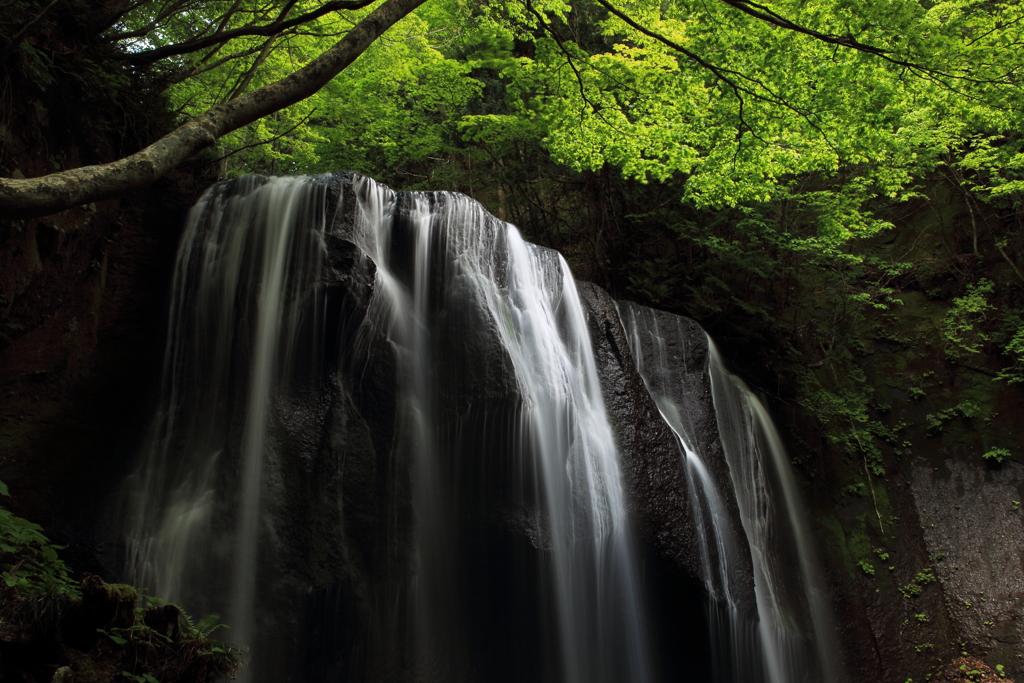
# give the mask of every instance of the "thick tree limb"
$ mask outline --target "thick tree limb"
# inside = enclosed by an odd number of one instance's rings
[[[377,0],[335,0],[325,3],[315,10],[288,20],[284,20],[284,13],[274,22],[261,26],[248,25],[228,30],[220,30],[211,34],[180,43],[124,55],[126,59],[134,63],[149,64],[165,58],[199,51],[236,38],[248,36],[272,36],[316,19],[337,10],[354,10],[364,8]],[[294,2],[288,5],[289,10]]]
[[[301,69],[280,80],[217,106],[178,128],[148,147],[128,157],[108,164],[83,167],[32,179],[0,179],[0,218],[9,219],[42,216],[87,203],[112,198],[146,186],[198,152],[212,145],[223,135],[276,111],[283,109],[312,95],[348,66],[391,26],[422,4],[426,0],[388,0],[358,24],[339,42]]]

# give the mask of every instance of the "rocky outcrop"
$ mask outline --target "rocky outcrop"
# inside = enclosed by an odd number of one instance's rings
[[[233,679],[245,663],[245,653],[211,638],[212,625],[198,625],[175,605],[140,602],[139,592],[131,586],[106,583],[94,575],[83,574],[79,590],[23,597],[8,586],[0,603],[0,679],[38,682],[98,683],[126,676],[178,683],[211,683]]]
[[[683,460],[672,432],[662,419],[637,370],[612,298],[602,289],[593,284],[580,282],[577,287],[586,313],[606,407],[612,422],[638,525],[644,538],[696,579],[703,579],[696,528],[692,520]]]
[[[689,499],[685,457],[673,433],[662,417],[638,370],[614,301],[608,293],[591,283],[577,283],[586,313],[607,410],[614,425],[621,461],[629,483],[632,503],[643,535],[658,551],[696,580],[706,580],[692,507],[695,503]],[[704,331],[693,321],[670,313],[656,312],[664,318],[662,329],[669,356],[678,360],[670,390],[679,405],[687,407],[692,445],[706,458],[714,481],[727,506],[729,519],[719,521],[729,526],[734,538],[741,541],[739,560],[744,578],[733,597],[745,610],[756,611],[750,558],[719,436],[708,371],[708,343]]]

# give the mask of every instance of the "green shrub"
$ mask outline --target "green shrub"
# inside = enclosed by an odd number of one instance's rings
[[[42,531],[42,527],[16,515],[0,506],[0,566],[4,567],[3,578],[7,589],[23,599],[53,596],[80,597],[79,585],[69,577],[67,566],[56,553],[64,547],[52,544]],[[9,489],[0,481],[0,496],[9,497]]]
[[[964,296],[953,299],[952,308],[941,321],[941,330],[947,355],[953,359],[959,359],[966,355],[980,352],[983,344],[991,338],[979,327],[987,318],[987,313],[995,307],[988,301],[988,296],[994,293],[994,284],[990,280],[983,278],[969,285]]]
[[[998,463],[1000,463],[1006,458],[1010,457],[1011,454],[1007,448],[995,447],[984,453],[982,457],[987,460],[994,460]]]

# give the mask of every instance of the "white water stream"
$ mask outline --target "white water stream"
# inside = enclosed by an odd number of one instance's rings
[[[247,680],[275,681],[271,659],[292,648],[279,634],[298,640],[296,608],[271,587],[286,586],[291,597],[314,589],[299,584],[279,512],[296,494],[289,487],[291,450],[281,422],[295,396],[313,396],[307,414],[326,415],[325,369],[370,362],[372,344],[385,346],[397,384],[392,452],[380,455],[396,470],[407,462],[415,530],[406,577],[352,589],[357,599],[389,613],[377,622],[408,629],[413,636],[375,635],[410,649],[394,667],[415,681],[551,680],[561,683],[655,683],[660,677],[623,478],[581,303],[570,271],[559,253],[526,243],[515,227],[497,220],[470,198],[450,193],[396,193],[364,177],[346,180],[340,207],[330,203],[332,176],[286,178],[246,178],[213,187],[191,211],[177,261],[160,402],[136,470],[126,481],[122,520],[128,580],[199,615],[218,612],[234,630],[223,637],[254,648]],[[787,456],[764,405],[741,380],[725,371],[712,343],[702,378],[712,392],[722,449],[716,457],[701,448],[688,399],[684,333],[679,322],[630,303],[618,307],[638,369],[662,416],[678,440],[701,557],[716,683],[844,683],[832,622],[807,524]],[[352,215],[349,237],[376,266],[372,299],[350,348],[325,349],[327,232],[343,210]],[[756,616],[744,603],[745,552],[753,563]],[[404,539],[397,520],[387,542],[401,558]],[[385,596],[376,602],[360,592],[372,589]],[[347,547],[323,549],[323,554],[356,552]],[[317,458],[315,443],[302,458]]]
[[[176,267],[160,401],[139,466],[127,482],[127,571],[131,582],[162,598],[189,606],[194,612],[221,612],[233,628],[232,639],[248,643],[255,634],[254,597],[260,546],[261,509],[266,486],[268,409],[275,391],[299,373],[303,360],[315,356],[318,343],[316,285],[320,264],[325,188],[322,179],[299,177],[267,179],[243,178],[230,188],[215,185],[190,212]]]
[[[502,423],[518,480],[519,509],[525,510],[538,556],[534,609],[555,625],[552,664],[566,683],[646,683],[653,680],[644,610],[618,457],[605,410],[588,334],[573,278],[560,254],[525,243],[514,227],[496,220],[465,196],[442,193],[398,195],[368,179],[356,179],[343,201],[357,202],[354,239],[377,266],[375,292],[356,348],[327,351],[353,355],[373,331],[385,333],[397,363],[399,391],[396,448],[412,452],[413,507],[416,515],[416,559],[412,584],[416,680],[459,680],[473,676],[472,653],[460,652],[457,641],[480,629],[457,607],[474,599],[456,579],[461,546],[472,542],[460,529],[452,470],[453,412],[469,413],[484,396],[472,388],[455,409],[443,402],[452,380],[465,374],[457,360],[439,368],[437,361],[485,327],[492,333],[492,351],[510,364],[519,399],[511,414],[482,416]],[[211,189],[190,214],[176,270],[161,402],[137,470],[126,483],[127,568],[131,581],[196,613],[219,612],[234,630],[226,637],[244,646],[259,642],[261,629],[275,628],[270,596],[259,594],[262,577],[288,563],[279,556],[280,533],[267,511],[283,496],[279,440],[272,431],[274,407],[294,378],[316,370],[323,303],[318,283],[324,251],[328,180],[320,178],[245,179]],[[261,652],[254,650],[246,678],[266,680]],[[459,447],[484,461],[499,454]],[[469,315],[474,329],[458,329],[458,320]]]
[[[760,633],[770,683],[786,683],[803,680],[818,680],[827,683],[841,683],[845,680],[836,639],[836,629],[815,554],[806,515],[784,445],[765,406],[741,379],[726,371],[714,343],[709,339],[709,367],[719,428],[753,562],[755,587],[760,618]]]
[[[438,450],[435,360],[444,350],[435,348],[435,336],[450,338],[444,322],[457,309],[474,309],[489,322],[512,366],[522,402],[510,432],[517,436],[514,455],[520,471],[530,473],[524,495],[538,505],[534,533],[550,554],[550,564],[543,568],[556,603],[563,681],[581,683],[651,680],[644,618],[616,450],[604,406],[588,333],[572,276],[560,254],[525,243],[515,227],[495,220],[476,202],[462,195],[444,193],[412,194],[396,209],[394,194],[366,179],[359,193],[366,197],[363,226],[376,237],[369,247],[376,259],[383,298],[373,317],[385,319],[402,364],[403,401],[417,445],[414,499],[419,521],[418,619],[425,646],[436,648],[429,635],[456,589],[445,584],[449,547],[444,457]],[[403,240],[411,249],[396,250],[387,226],[380,216],[399,212]],[[404,259],[404,278],[395,261]]]

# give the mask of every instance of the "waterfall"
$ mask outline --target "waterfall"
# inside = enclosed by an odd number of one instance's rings
[[[842,682],[833,622],[817,566],[808,526],[784,446],[763,403],[738,377],[726,371],[714,344],[707,335],[698,349],[687,348],[682,318],[627,302],[616,304],[638,369],[662,416],[679,441],[680,453],[686,463],[694,513],[703,541],[704,579],[712,602],[709,606],[717,681],[792,683],[799,681]],[[728,483],[709,477],[708,454],[696,445],[692,393],[701,383],[708,383],[713,397],[721,449],[728,468]],[[757,615],[756,633],[734,598],[739,571],[740,541],[728,524],[721,485],[728,484],[734,493],[754,574]],[[700,371],[691,375],[685,371],[687,357],[704,351]]]
[[[711,376],[714,399],[724,450],[730,469],[754,565],[761,638],[769,682],[778,683],[807,679],[838,683],[844,680],[836,639],[836,630],[818,566],[805,513],[782,441],[764,404],[740,378],[726,371],[716,348],[709,338]]]
[[[702,379],[688,376],[685,359],[696,351],[686,347],[687,336],[681,326],[684,319],[628,302],[617,302],[617,307],[636,366],[662,417],[675,435],[685,465],[693,517],[697,526],[704,580],[709,598],[707,608],[711,630],[712,658],[716,682],[757,683],[764,679],[763,653],[755,625],[756,617],[745,612],[738,597],[744,570],[740,557],[740,544],[744,542],[727,522],[729,515],[724,497],[729,482],[713,476],[710,467],[710,454],[702,452],[695,437],[698,428],[692,422],[694,401],[686,391]],[[782,679],[786,683],[800,679]],[[772,678],[770,683],[783,683]]]
[[[216,612],[234,629],[224,637],[249,649],[248,681],[455,681],[583,683],[657,683],[674,671],[713,670],[715,683],[839,682],[827,608],[785,453],[761,403],[739,380],[725,372],[704,333],[691,321],[630,304],[617,305],[630,348],[619,342],[632,414],[610,411],[605,398],[623,390],[597,374],[595,311],[557,252],[527,243],[516,228],[495,218],[469,197],[445,192],[396,192],[361,175],[326,174],[308,177],[247,177],[214,185],[190,212],[178,254],[159,402],[135,470],[126,479],[113,523],[125,542],[124,572],[133,583],[198,615]],[[712,653],[666,644],[661,623],[708,626]],[[622,430],[649,428],[659,413],[671,430],[658,426],[654,461],[642,447],[620,448]],[[637,507],[638,480],[661,482],[663,492]],[[664,617],[671,605],[697,605],[704,594],[706,609]],[[667,575],[686,579],[657,595]],[[667,561],[662,540],[680,552]]]
[[[125,486],[128,496],[127,560],[129,579],[154,594],[197,611],[225,614],[238,641],[248,643],[256,630],[253,595],[260,564],[261,506],[273,479],[272,458],[267,458],[269,406],[282,385],[303,377],[303,362],[316,356],[319,339],[316,289],[324,215],[325,184],[305,177],[272,179],[251,177],[211,189],[190,212],[176,266],[160,402],[140,465]]]
[[[275,511],[292,497],[287,420],[294,396],[313,398],[305,422],[329,422],[339,398],[322,376],[343,365],[359,385],[376,346],[388,348],[396,372],[395,433],[385,460],[409,463],[415,535],[405,578],[382,588],[372,578],[353,593],[381,614],[379,624],[411,624],[412,636],[391,638],[397,665],[417,680],[523,680],[534,677],[573,683],[652,682],[643,601],[619,463],[575,283],[560,254],[525,243],[515,227],[496,220],[468,197],[446,193],[396,193],[363,177],[345,182],[341,198],[332,198],[333,175],[313,178],[244,179],[215,186],[190,213],[175,279],[161,401],[140,466],[125,485],[129,576],[134,582],[193,611],[219,612],[234,629],[229,638],[251,648],[250,678],[275,681],[273,658],[283,632],[278,606],[296,591],[285,516]],[[375,265],[372,299],[347,348],[323,349],[332,332],[325,320],[331,306],[324,282],[333,221],[348,215],[351,240]],[[352,540],[339,533],[340,567],[358,564]],[[392,544],[402,544],[401,515],[392,515]],[[327,480],[345,478],[345,457]],[[313,444],[305,457],[335,446]],[[502,646],[512,627],[524,633]],[[339,509],[339,518],[359,512]]]
[[[460,576],[459,533],[457,488],[452,485],[463,457],[495,457],[505,447],[515,483],[518,511],[525,511],[531,537],[547,553],[544,582],[555,603],[563,681],[578,683],[650,680],[643,612],[617,456],[575,283],[560,254],[525,243],[515,227],[492,218],[478,203],[462,195],[447,193],[411,193],[398,196],[365,178],[356,192],[373,196],[361,218],[367,249],[376,259],[382,296],[371,320],[386,326],[399,358],[402,401],[415,451],[413,498],[418,517],[417,616],[421,638],[420,669],[438,672],[442,680],[453,680],[466,673],[450,667],[470,634],[456,626],[461,616],[451,607],[464,599],[450,579]],[[464,336],[481,329],[494,332],[493,363],[510,362],[519,405],[500,407],[504,416],[469,404],[451,416],[445,404],[455,395],[486,400],[486,388],[461,389],[453,384],[481,382],[480,377],[464,376],[466,356],[474,351]],[[481,424],[489,424],[513,445],[495,444],[495,434],[484,439],[491,452],[475,452],[481,441],[468,438]],[[395,216],[389,230],[384,215]]]

